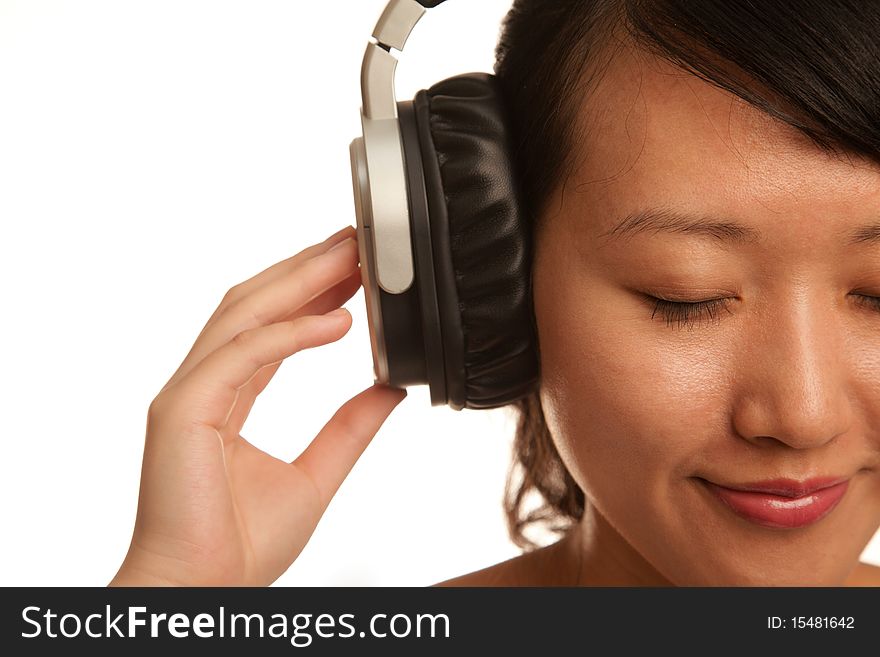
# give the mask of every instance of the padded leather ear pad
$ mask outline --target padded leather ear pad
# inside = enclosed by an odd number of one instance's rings
[[[449,404],[455,408],[485,409],[505,405],[529,393],[537,382],[539,369],[531,291],[531,232],[520,204],[510,152],[510,138],[494,76],[486,73],[470,73],[449,78],[419,92],[413,101],[421,149],[429,211]]]

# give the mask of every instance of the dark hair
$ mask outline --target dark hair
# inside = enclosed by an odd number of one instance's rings
[[[868,0],[737,1],[733,0],[515,0],[503,23],[496,51],[495,71],[508,112],[514,141],[512,151],[530,229],[536,234],[543,209],[553,191],[567,180],[580,137],[577,118],[582,103],[589,97],[589,84],[608,60],[601,54],[618,30],[634,44],[739,97],[773,117],[798,129],[826,152],[860,155],[880,162],[880,5]],[[559,534],[583,516],[585,496],[563,464],[550,436],[537,391],[511,405],[517,417],[512,461],[506,482],[504,504],[511,540],[527,550],[538,546],[524,531],[535,523]],[[535,493],[540,503],[529,510],[527,503]]]

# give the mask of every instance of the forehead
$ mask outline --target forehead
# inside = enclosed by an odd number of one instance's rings
[[[579,135],[574,156],[575,171],[564,187],[565,202],[589,207],[591,223],[597,235],[608,230],[630,212],[658,206],[708,215],[734,217],[768,235],[797,226],[797,233],[807,245],[814,238],[847,228],[867,218],[880,219],[880,166],[865,159],[826,153],[795,128],[773,118],[740,98],[669,63],[630,46],[621,47],[578,109]]]

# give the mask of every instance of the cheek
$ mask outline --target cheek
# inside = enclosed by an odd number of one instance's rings
[[[662,320],[650,320],[651,308],[632,303],[619,291],[604,291],[601,285],[575,284],[559,287],[559,280],[575,281],[574,276],[555,277],[550,289],[539,289],[536,277],[535,303],[541,354],[542,400],[547,421],[562,457],[577,482],[598,505],[627,483],[628,497],[666,495],[670,480],[687,478],[697,472],[714,437],[730,435],[723,425],[724,400],[728,391],[725,374],[728,355],[707,337],[713,329],[696,327],[689,335],[666,327]]]

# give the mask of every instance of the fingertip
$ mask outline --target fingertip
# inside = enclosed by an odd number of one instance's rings
[[[344,307],[340,307],[324,314],[323,316],[337,321],[340,321],[347,317],[350,320],[352,317],[351,313]]]
[[[377,384],[377,386],[383,388],[391,394],[398,397],[401,402],[408,394],[407,388],[400,388],[395,386],[391,386],[386,384]]]

